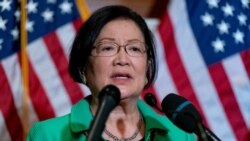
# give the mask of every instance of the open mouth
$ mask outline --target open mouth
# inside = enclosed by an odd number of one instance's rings
[[[124,79],[128,79],[132,78],[131,75],[130,75],[126,73],[116,73],[114,74],[110,77],[115,78]]]

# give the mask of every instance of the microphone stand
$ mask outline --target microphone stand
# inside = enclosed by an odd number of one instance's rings
[[[221,141],[211,130],[202,124],[203,128],[205,131],[208,137],[212,139],[214,141]]]
[[[90,131],[88,136],[87,141],[100,141],[103,130],[104,130],[106,121],[110,113],[118,104],[120,100],[120,92],[118,88],[113,85],[108,85],[103,88],[98,97],[100,102],[99,105],[99,107],[95,116],[94,120],[92,121]]]
[[[203,141],[214,141],[212,139],[207,136],[206,132],[202,123],[201,122],[197,122],[197,126],[199,131],[198,130],[198,134],[197,134],[199,138]]]
[[[198,130],[198,134],[197,134],[199,138],[203,141],[221,141],[213,132],[200,122],[197,122],[197,126],[199,131]]]
[[[196,123],[196,124],[198,131],[196,131],[197,134],[199,138],[203,141],[221,141],[211,130],[204,125],[203,125],[201,121],[199,121],[196,117],[191,114],[186,114],[190,116],[191,116]]]

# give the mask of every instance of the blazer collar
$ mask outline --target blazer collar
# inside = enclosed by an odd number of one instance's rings
[[[74,132],[84,132],[89,130],[91,122],[92,122],[93,118],[93,116],[90,109],[90,104],[89,104],[91,100],[92,95],[90,95],[85,98],[81,100],[72,107],[71,110],[69,122],[71,130]]]
[[[168,132],[170,128],[171,127],[167,126],[173,124],[171,123],[170,122],[165,115],[160,115],[162,114],[157,113],[147,104],[142,100],[139,99],[137,103],[139,109],[143,117],[146,124],[146,131],[157,130],[162,130],[164,132]]]

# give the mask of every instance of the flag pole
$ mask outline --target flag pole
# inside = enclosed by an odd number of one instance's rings
[[[22,84],[22,112],[21,119],[24,127],[23,140],[25,140],[27,133],[29,129],[29,124],[28,101],[29,89],[28,66],[27,51],[26,53],[27,43],[27,36],[26,27],[27,17],[26,4],[26,0],[22,0],[20,1],[21,5],[21,14],[20,31],[20,35],[21,53],[21,62]]]
[[[89,9],[85,1],[86,0],[76,0],[76,4],[79,12],[82,20],[86,21],[88,18],[90,14],[89,11]]]

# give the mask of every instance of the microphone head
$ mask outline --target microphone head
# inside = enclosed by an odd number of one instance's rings
[[[189,133],[196,133],[199,131],[197,127],[197,123],[202,121],[202,119],[199,113],[196,109],[192,104],[191,102],[184,98],[178,95],[171,93],[172,94],[168,94],[163,100],[161,104],[163,110],[166,115],[176,126]]]
[[[146,102],[148,104],[153,107],[157,106],[157,101],[155,96],[151,93],[146,93],[144,97],[144,99]]]
[[[117,106],[120,101],[120,91],[116,86],[112,85],[108,85],[104,87],[99,94],[99,96],[98,97],[100,102],[104,102],[104,100],[108,101],[110,106],[113,107]]]

